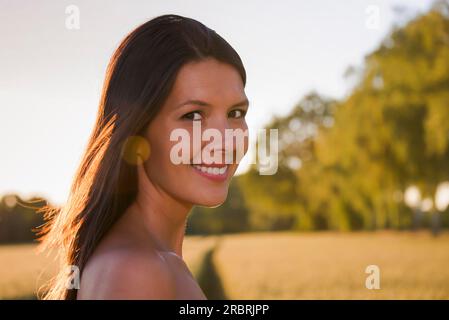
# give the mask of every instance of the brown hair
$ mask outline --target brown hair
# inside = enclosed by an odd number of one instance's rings
[[[79,167],[74,178],[66,205],[60,208],[47,206],[42,209],[46,222],[39,232],[42,249],[56,247],[61,264],[59,273],[50,283],[43,297],[45,299],[76,299],[77,291],[66,287],[69,279],[68,270],[69,266],[77,266],[81,273],[87,261],[102,238],[137,196],[137,168],[122,158],[128,138],[141,135],[160,109],[171,91],[178,72],[185,63],[211,57],[235,67],[246,85],[246,74],[242,61],[234,49],[213,30],[193,19],[177,15],[170,14],[157,17],[143,24],[126,36],[114,53],[108,66],[95,125]]]

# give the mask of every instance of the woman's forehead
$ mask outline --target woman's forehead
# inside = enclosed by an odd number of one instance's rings
[[[178,74],[170,96],[171,104],[174,107],[181,105],[186,101],[191,100],[203,101],[210,104],[225,100],[230,103],[238,102],[246,98],[243,83],[239,74],[233,67],[223,63],[208,60],[196,63],[188,64],[183,67]]]

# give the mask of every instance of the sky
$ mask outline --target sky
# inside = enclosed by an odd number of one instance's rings
[[[349,66],[362,66],[364,56],[374,50],[389,32],[394,22],[402,21],[428,9],[432,2],[428,0],[328,0],[264,1],[260,0],[200,1],[98,1],[51,1],[45,0],[24,2],[0,0],[0,196],[7,193],[17,193],[25,198],[33,196],[44,197],[54,204],[61,204],[66,201],[71,183],[94,124],[107,64],[112,54],[125,35],[141,24],[159,15],[173,13],[196,19],[217,32],[232,45],[241,57],[247,72],[246,94],[251,102],[246,118],[251,136],[275,115],[286,115],[304,95],[313,90],[330,97],[342,99],[350,88],[342,76]],[[69,13],[65,12],[68,5],[75,5],[79,10],[79,29],[70,29],[65,26]],[[241,164],[238,173],[244,172],[251,158],[252,150]],[[400,15],[398,7],[406,7]]]

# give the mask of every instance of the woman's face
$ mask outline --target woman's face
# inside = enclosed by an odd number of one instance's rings
[[[149,142],[151,151],[148,159],[144,164],[149,178],[154,184],[176,199],[192,204],[211,207],[220,205],[226,200],[229,183],[237,168],[239,159],[248,151],[248,134],[241,139],[235,137],[237,133],[247,132],[247,126],[245,116],[248,106],[248,102],[240,75],[232,66],[222,63],[215,59],[209,58],[198,62],[192,62],[185,65],[180,69],[173,88],[167,100],[158,114],[148,127],[146,131],[146,136]],[[212,137],[202,137],[206,130],[212,133],[211,129],[216,129]],[[180,139],[179,132],[188,133],[188,139]],[[225,157],[226,151],[233,162]],[[180,159],[184,159],[183,163],[176,162]],[[174,138],[170,139],[172,133]]]

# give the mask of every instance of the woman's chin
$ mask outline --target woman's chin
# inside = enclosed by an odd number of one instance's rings
[[[212,195],[201,197],[203,198],[197,201],[197,205],[200,206],[212,208],[217,207],[224,203],[226,200],[227,196],[227,192],[224,194],[216,195]]]

